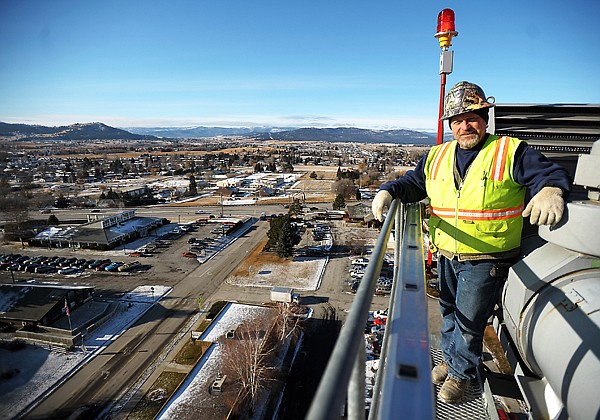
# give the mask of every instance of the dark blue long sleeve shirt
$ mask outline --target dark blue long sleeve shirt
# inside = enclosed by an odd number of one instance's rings
[[[550,161],[540,152],[530,147],[524,142],[519,145],[515,154],[515,162],[513,172],[513,177],[517,183],[526,187],[532,197],[545,186],[560,187],[563,191],[563,198],[566,199],[571,190],[572,182],[566,169],[559,165]],[[394,198],[398,198],[405,203],[417,202],[427,197],[426,186],[426,176],[424,170],[428,153],[418,163],[414,170],[408,171],[403,177],[383,184],[380,190],[387,190]],[[456,146],[456,161],[458,172],[463,179],[468,168],[479,152],[485,141],[481,141],[477,146],[471,149],[463,149]]]

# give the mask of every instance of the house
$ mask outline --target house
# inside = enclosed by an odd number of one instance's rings
[[[372,211],[371,206],[360,202],[353,205],[346,205],[347,219],[350,222],[365,222],[370,223],[373,219]]]

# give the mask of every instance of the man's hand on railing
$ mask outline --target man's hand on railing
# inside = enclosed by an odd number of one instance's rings
[[[384,190],[380,190],[376,195],[373,200],[372,205],[372,212],[374,216],[378,221],[383,222],[384,218],[384,212],[390,205],[392,201],[392,196],[389,192]]]

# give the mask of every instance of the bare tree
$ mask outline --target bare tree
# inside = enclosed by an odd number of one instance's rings
[[[345,178],[335,182],[332,185],[332,191],[337,195],[341,195],[347,198],[351,197],[355,194],[356,188],[353,181],[350,179]]]
[[[254,318],[251,322],[239,325],[232,338],[221,338],[220,342],[223,354],[221,361],[222,371],[230,377],[239,382],[241,388],[239,395],[241,400],[248,399],[251,412],[260,396],[260,391],[266,387],[266,383],[272,379],[274,370],[270,363],[275,351],[268,337],[268,332],[272,326],[271,321],[268,317]]]
[[[408,154],[407,159],[411,162],[418,162],[427,152],[427,150],[421,149],[412,149],[408,151]]]
[[[294,339],[297,338],[302,330],[303,309],[297,304],[281,303],[277,305],[277,313],[275,318],[277,335],[280,342],[282,342],[290,338]]]

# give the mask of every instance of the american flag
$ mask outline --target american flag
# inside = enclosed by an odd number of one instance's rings
[[[65,297],[65,303],[64,307],[66,315],[66,316],[70,317],[70,313],[69,308],[67,303],[67,299]]]

